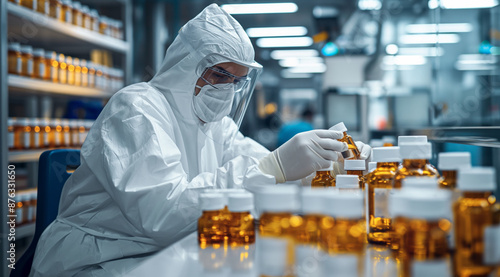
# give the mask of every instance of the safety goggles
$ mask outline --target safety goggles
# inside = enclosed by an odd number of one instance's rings
[[[235,89],[236,93],[246,86],[250,82],[250,77],[246,76],[237,76],[232,74],[220,67],[216,66],[212,66],[205,69],[201,75],[202,80],[203,80],[207,83],[212,86],[216,84],[225,84],[230,83],[234,84]]]

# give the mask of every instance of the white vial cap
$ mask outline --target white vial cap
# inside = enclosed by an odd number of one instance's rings
[[[399,136],[398,139],[398,145],[400,145],[403,143],[428,143],[427,136]]]
[[[369,162],[368,167],[368,171],[371,172],[376,169],[377,165],[377,162]]]
[[[254,204],[253,195],[250,193],[230,193],[228,197],[228,201],[227,203],[229,211],[234,212],[250,212],[253,208]]]
[[[359,177],[356,175],[344,175],[338,174],[340,175],[336,175],[336,187],[340,189],[341,188],[359,188]]]
[[[407,177],[402,180],[402,186],[405,190],[406,188],[423,189],[438,189],[439,185],[437,177],[433,176],[427,176],[429,177],[423,176],[418,176],[420,177],[413,176],[409,176],[411,177]]]
[[[19,125],[24,126],[30,126],[30,119],[28,118],[19,118],[17,121]]]
[[[329,130],[331,130],[343,132],[347,132],[348,130],[343,122],[341,122],[331,127]]]
[[[199,199],[200,205],[202,211],[210,211],[219,210],[223,209],[225,205],[224,202],[224,196],[220,193],[203,193],[199,195]]]
[[[401,159],[405,160],[406,159],[431,159],[432,157],[432,147],[431,143],[402,143],[404,144],[400,144],[400,155]]]
[[[331,162],[329,167],[318,170],[319,171],[332,171],[333,169],[333,162]]]
[[[19,52],[21,51],[21,47],[20,43],[14,42],[8,44],[8,49],[12,51],[15,51]]]
[[[381,147],[373,148],[372,157],[372,161],[377,162],[401,162],[400,152],[400,148],[397,146],[393,146],[389,147]]]
[[[44,49],[39,48],[35,48],[34,50],[33,48],[33,55],[36,57],[44,57],[45,55]]]
[[[20,49],[22,53],[32,54],[33,50],[32,46],[28,45],[21,45],[21,49]]]
[[[227,206],[228,204],[228,196],[233,193],[244,193],[248,192],[244,189],[234,188],[222,188],[224,189],[216,188],[212,188],[208,189],[205,189],[204,192],[209,193],[221,193],[224,197],[224,205]]]
[[[366,164],[364,160],[345,160],[344,163],[344,170],[362,170],[362,171],[366,170]]]
[[[470,168],[471,166],[471,154],[468,152],[451,152],[449,153],[439,153],[438,156],[438,168],[441,170],[457,170],[461,168]]]
[[[337,191],[330,188],[309,188],[305,187],[307,188],[302,188],[301,195],[301,209],[304,214],[326,214],[323,203],[324,199],[324,196],[330,193],[336,193]]]
[[[463,169],[458,172],[458,176],[457,185],[459,190],[466,191],[491,191],[495,190],[496,186],[495,181],[495,169],[491,167],[471,167],[473,168]]]
[[[391,216],[395,217],[399,216],[412,219],[438,220],[451,217],[451,192],[447,190],[434,190],[412,189],[406,189],[397,191],[390,196],[390,204]]]
[[[364,205],[363,194],[359,192],[351,192],[347,193],[333,193],[325,195],[325,199],[323,202],[325,212],[328,211],[327,215],[337,218],[359,219],[363,217]]]
[[[295,212],[299,210],[298,191],[298,187],[293,185],[277,185],[264,189],[263,189],[256,194],[256,205],[260,212]]]

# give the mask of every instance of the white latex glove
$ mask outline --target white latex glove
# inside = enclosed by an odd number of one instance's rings
[[[356,141],[355,143],[357,147],[360,152],[360,156],[359,159],[364,160],[366,160],[365,161],[369,159],[372,151],[370,146],[360,141]],[[334,168],[332,172],[330,173],[335,176],[339,174],[346,174],[346,172],[344,169],[344,160],[340,152],[337,160],[334,164]]]
[[[278,183],[302,179],[317,170],[329,167],[332,161],[336,161],[338,157],[338,153],[347,150],[347,144],[336,140],[343,137],[342,132],[327,130],[314,130],[297,134],[291,139],[267,156],[260,160],[259,167],[262,172],[275,176]]]

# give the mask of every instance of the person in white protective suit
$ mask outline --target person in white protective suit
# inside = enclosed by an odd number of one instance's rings
[[[178,35],[167,51],[162,65],[151,81],[131,85],[117,92],[110,100],[92,127],[81,150],[81,165],[68,180],[63,189],[57,219],[43,232],[37,247],[30,276],[118,276],[137,265],[136,259],[164,248],[196,230],[196,222],[201,213],[197,196],[207,188],[246,188],[251,190],[254,185],[264,186],[301,179],[337,160],[339,152],[347,149],[346,145],[336,140],[343,135],[337,131],[317,130],[299,134],[272,153],[251,139],[245,137],[237,130],[246,109],[257,77],[262,67],[254,61],[254,51],[248,36],[236,20],[213,3],[183,26]],[[370,152],[370,147],[358,142],[365,160]]]

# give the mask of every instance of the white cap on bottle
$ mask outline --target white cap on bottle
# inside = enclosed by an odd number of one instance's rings
[[[458,171],[458,175],[457,186],[459,190],[466,191],[492,191],[496,189],[495,178],[495,169],[491,167],[474,167],[466,169],[462,169]]]
[[[323,203],[325,195],[338,192],[332,188],[308,188],[306,187],[301,189],[301,209],[304,214],[325,214],[325,211]]]
[[[381,147],[373,148],[372,157],[372,161],[377,162],[401,162],[400,152],[400,148],[397,146],[393,146],[389,147]]]
[[[319,171],[332,171],[333,169],[333,162],[331,162],[329,167],[318,170]]]
[[[224,201],[224,197],[223,194],[219,193],[201,193],[199,196],[200,207],[202,211],[208,211],[219,210],[223,209],[225,205]]]
[[[19,124],[17,125],[26,126],[30,126],[30,119],[28,118],[18,118],[17,123]]]
[[[212,188],[208,189],[205,189],[204,192],[209,193],[221,193],[224,197],[224,204],[225,206],[228,205],[228,196],[233,193],[246,193],[248,192],[244,189],[236,188],[222,188],[224,189],[218,188]]]
[[[405,160],[406,159],[431,159],[432,157],[432,147],[431,143],[403,143],[399,145],[400,151],[400,155],[401,159]]]
[[[397,190],[390,195],[389,204],[392,217],[399,217],[399,216],[412,219],[437,220],[451,217],[451,192],[447,190],[434,190],[412,189]]]
[[[343,122],[341,122],[331,127],[329,130],[344,132],[347,132],[348,130]]]
[[[340,189],[343,188],[359,188],[359,177],[356,175],[344,175],[338,174],[340,175],[336,175],[336,187]]]
[[[13,42],[8,44],[8,49],[12,51],[20,52],[21,50],[21,44],[16,42]]]
[[[363,217],[364,207],[363,194],[360,192],[350,192],[348,193],[332,193],[325,195],[324,201],[322,201],[324,206],[324,210],[329,212],[326,214],[336,218],[359,219]]]
[[[36,57],[45,57],[45,54],[44,49],[40,48],[37,48],[33,49],[33,55]]]
[[[433,176],[411,176],[404,178],[402,181],[402,186],[405,190],[407,188],[424,189],[438,189],[439,185],[437,177]]]
[[[399,136],[398,139],[398,145],[400,145],[403,143],[428,143],[427,136]]]
[[[293,185],[277,185],[275,186],[269,187],[261,190],[255,195],[256,199],[256,205],[259,211],[264,212],[295,212],[299,210],[298,191],[298,187]]]
[[[345,160],[344,163],[344,170],[362,170],[362,171],[366,170],[366,164],[364,160]]]
[[[33,50],[32,46],[28,45],[21,45],[21,47],[20,51],[23,53],[32,54]]]
[[[376,169],[377,165],[377,162],[369,162],[368,167],[368,171],[371,172]]]
[[[439,153],[438,156],[438,168],[441,170],[457,170],[461,168],[470,168],[471,166],[471,154],[468,152],[451,152],[449,153]]]
[[[253,209],[254,205],[253,195],[251,193],[245,192],[247,193],[230,193],[228,196],[228,201],[227,203],[229,211],[234,212],[249,212]]]

